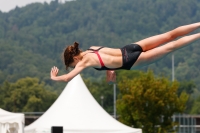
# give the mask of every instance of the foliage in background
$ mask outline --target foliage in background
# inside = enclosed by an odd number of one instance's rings
[[[60,3],[56,0],[51,2],[50,4],[44,3],[34,3],[21,8],[16,7],[15,9],[7,13],[0,12],[0,75],[0,84],[2,84],[5,80],[14,82],[20,78],[28,77],[36,77],[43,81],[54,89],[60,88],[64,88],[65,84],[58,84],[52,83],[49,79],[49,72],[51,67],[55,65],[59,67],[61,73],[65,73],[64,64],[62,63],[61,54],[65,46],[74,42],[77,41],[81,44],[81,48],[84,50],[93,45],[107,46],[116,48],[121,47],[127,44],[135,42],[144,38],[165,32],[181,25],[197,22],[199,21],[200,15],[199,9],[200,5],[199,0],[182,0],[182,2],[171,0],[166,1],[162,0],[138,0],[140,1],[132,0],[79,0],[62,3]],[[188,80],[192,79],[199,89],[200,84],[199,80],[200,70],[200,62],[196,59],[200,56],[199,43],[195,43],[187,47],[174,53],[175,55],[175,73],[177,80]],[[139,69],[145,71],[150,68],[157,75],[162,73],[168,77],[171,75],[171,58],[170,55],[162,60],[145,68]],[[83,72],[85,77],[96,79],[101,79],[105,73],[100,73],[92,69],[88,69]]]
[[[46,88],[44,82],[39,82],[39,80],[40,79],[27,77],[28,78],[24,78],[20,79],[14,83],[10,83],[6,81],[0,87],[0,108],[2,108],[9,111],[16,112],[43,112],[47,110],[52,104],[56,99],[58,95],[56,93],[49,91],[44,88]]]
[[[174,122],[171,117],[175,113],[182,113],[185,109],[185,105],[189,97],[187,93],[183,92],[178,97],[177,92],[179,86],[177,81],[173,82],[173,83],[164,77],[155,77],[151,71],[146,73],[140,72],[138,77],[132,80],[125,78],[119,82],[120,95],[117,101],[117,109],[120,116],[119,120],[125,124],[132,126],[132,125],[137,128],[142,128],[144,133],[153,133],[158,132],[162,133],[164,132],[173,131],[173,127],[179,124]]]
[[[79,0],[67,2],[63,4],[56,0],[49,3],[34,3],[21,8],[16,7],[15,9],[7,13],[0,12],[0,85],[3,86],[5,82],[14,83],[22,78],[29,77],[36,77],[40,82],[44,82],[47,90],[55,91],[59,94],[67,83],[60,83],[52,82],[49,77],[49,73],[52,66],[57,66],[60,70],[60,74],[66,73],[64,65],[61,58],[62,52],[65,46],[77,41],[81,44],[83,51],[92,45],[98,45],[118,48],[145,38],[151,36],[162,33],[182,25],[199,22],[200,14],[199,10],[200,6],[199,0],[182,0],[181,2],[172,0],[112,0]],[[179,82],[192,80],[196,87],[191,91],[186,88],[180,89],[178,93],[185,91],[192,95],[191,92],[195,91],[195,95],[196,100],[191,96],[187,104],[186,112],[191,112],[191,108],[193,114],[198,113],[200,106],[193,107],[194,102],[198,105],[198,101],[200,86],[200,62],[199,58],[200,54],[199,40],[189,46],[175,52],[175,77]],[[105,95],[104,103],[106,111],[111,112],[112,105],[111,101],[112,97],[111,94],[112,90],[106,89],[107,84],[103,80],[105,72],[98,72],[91,68],[87,68],[82,74],[84,79],[89,80],[89,88],[99,103],[101,103],[100,96]],[[167,57],[149,66],[138,69],[143,71],[152,70],[155,75],[163,75],[167,77],[171,77],[171,55],[168,55]],[[132,74],[122,71],[117,72],[122,74],[116,78],[119,81],[125,78],[134,79],[137,73]],[[0,95],[0,102],[2,101]]]

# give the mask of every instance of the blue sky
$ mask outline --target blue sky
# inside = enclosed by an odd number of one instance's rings
[[[16,6],[21,7],[26,6],[26,5],[31,3],[38,2],[44,3],[46,1],[48,3],[52,1],[53,0],[0,0],[0,10],[3,12],[7,12],[15,8]]]

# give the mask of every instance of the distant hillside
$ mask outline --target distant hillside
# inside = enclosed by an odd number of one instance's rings
[[[199,9],[200,5],[199,0],[184,0],[180,1],[168,0],[112,0],[80,0],[65,2],[63,5],[56,0],[48,4],[35,3],[22,8],[17,8],[7,13],[0,12],[0,85],[4,80],[15,81],[20,78],[28,76],[33,77],[37,77],[54,88],[58,88],[58,86],[63,86],[66,84],[58,84],[49,80],[49,72],[52,66],[57,65],[63,74],[65,72],[61,57],[61,53],[66,45],[71,44],[75,41],[79,42],[83,51],[92,45],[98,45],[112,47],[122,47],[122,46],[150,36],[162,33],[172,29],[180,25],[188,24],[200,21],[200,14]],[[194,80],[200,89],[200,59],[200,47],[199,40],[191,45],[175,53],[175,77],[179,80]],[[152,69],[157,74],[163,74],[171,78],[171,54],[162,60],[145,68],[141,68],[140,70]],[[102,78],[106,72],[99,72],[89,68],[83,72],[83,76],[92,79]]]

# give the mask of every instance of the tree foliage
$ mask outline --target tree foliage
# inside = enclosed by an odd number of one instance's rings
[[[39,112],[46,111],[56,99],[57,98],[57,94],[49,91],[44,88],[46,88],[44,82],[40,83],[39,80],[40,79],[27,77],[28,78],[23,78],[19,80],[14,83],[10,83],[6,81],[4,82],[2,86],[0,86],[0,108],[2,108],[9,111],[16,112]]]
[[[152,72],[148,71],[150,72],[145,73],[141,72],[138,77],[131,80],[126,78],[119,82],[120,96],[117,102],[117,109],[120,116],[119,120],[124,123],[130,126],[134,125],[133,126],[138,128],[142,128],[144,133],[155,133],[159,132],[161,133],[173,130],[173,126],[177,125],[177,123],[173,122],[171,118],[174,113],[182,113],[185,109],[185,105],[189,97],[187,93],[183,92],[178,97],[177,92],[179,86],[177,81],[171,83],[167,78],[163,77],[155,77]]]
[[[61,55],[65,46],[71,44],[75,41],[79,42],[83,50],[95,45],[118,48],[130,43],[136,42],[147,37],[163,33],[177,27],[178,26],[198,22],[200,17],[199,9],[200,5],[199,0],[184,0],[180,1],[168,0],[137,0],[79,0],[62,3],[60,3],[57,0],[50,3],[36,3],[30,4],[21,8],[17,7],[13,10],[6,13],[0,12],[0,85],[7,87],[12,83],[16,83],[17,81],[26,77],[37,77],[38,80],[44,82],[48,89],[60,93],[66,84],[52,82],[49,77],[49,73],[52,66],[58,66],[61,74],[66,73],[64,65],[62,61]],[[198,41],[174,53],[175,57],[175,78],[179,81],[188,81],[192,79],[197,89],[200,89],[200,60],[198,60],[200,55],[200,49]],[[99,102],[100,95],[104,94],[111,98],[111,91],[107,93],[106,85],[102,87],[104,77],[105,73],[96,71],[90,68],[83,71],[83,77],[91,80],[89,88]],[[146,71],[150,69],[157,75],[162,74],[167,77],[171,77],[171,54],[163,59],[149,66],[140,69],[138,70]],[[125,74],[122,70],[122,75],[117,77],[118,82],[128,77],[133,78],[137,76],[137,72],[131,75],[131,72]],[[30,105],[24,105],[28,108],[36,102],[38,107],[42,101],[33,96],[30,99]],[[109,100],[104,99],[105,108],[108,112],[112,112],[107,105],[112,106],[111,99]],[[187,104],[188,110],[186,111],[190,113],[190,109],[192,104]],[[177,91],[180,95],[182,91],[188,91],[183,88]],[[0,98],[3,96],[0,93]],[[97,82],[92,81],[97,80]]]
[[[3,76],[0,79],[1,84],[6,80],[10,82],[14,82],[20,78],[28,77],[37,77],[53,88],[64,88],[64,84],[52,84],[49,79],[49,72],[51,67],[55,65],[60,68],[61,73],[65,73],[64,66],[60,57],[63,50],[66,45],[71,44],[75,41],[77,41],[81,44],[81,48],[84,50],[88,48],[92,45],[96,45],[112,47],[116,48],[121,47],[127,44],[132,43],[150,36],[162,33],[181,25],[198,22],[200,17],[199,8],[200,4],[198,0],[182,0],[182,2],[171,0],[166,1],[162,0],[141,0],[137,1],[123,0],[77,0],[63,3],[59,3],[58,1],[52,1],[50,4],[46,3],[33,3],[21,8],[17,7],[13,10],[7,13],[0,13],[0,69]],[[200,55],[198,43],[196,43],[175,53],[176,80],[186,80],[193,79],[193,80],[199,89],[200,84],[199,82],[200,69],[199,71],[200,64],[199,60],[197,60]],[[170,55],[157,63],[151,65],[140,69],[145,71],[151,69],[157,74],[163,73],[169,77],[171,69],[171,60]],[[91,78],[93,77],[102,78],[104,73],[96,73],[93,69],[85,70],[83,75]]]

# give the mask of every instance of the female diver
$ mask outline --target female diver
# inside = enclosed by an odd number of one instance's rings
[[[195,34],[186,36],[185,35],[195,30],[200,27],[200,21],[199,23],[195,23],[178,27],[172,30],[162,34],[150,37],[140,41],[130,44],[118,49],[112,48],[95,46],[91,46],[88,50],[82,52],[79,48],[79,45],[76,41],[73,45],[66,47],[66,48],[63,54],[64,58],[64,61],[66,68],[70,67],[74,69],[67,74],[61,75],[62,76],[57,76],[59,69],[54,66],[51,70],[50,75],[52,80],[57,81],[64,81],[68,82],[78,74],[84,69],[88,67],[93,67],[97,70],[114,70],[123,69],[128,70],[143,66],[148,65],[160,59],[170,53],[178,49],[183,47],[192,42],[200,38],[200,33]],[[113,71],[107,72],[109,76],[110,80],[112,80]],[[182,36],[185,37],[180,38],[176,40],[175,39]]]

